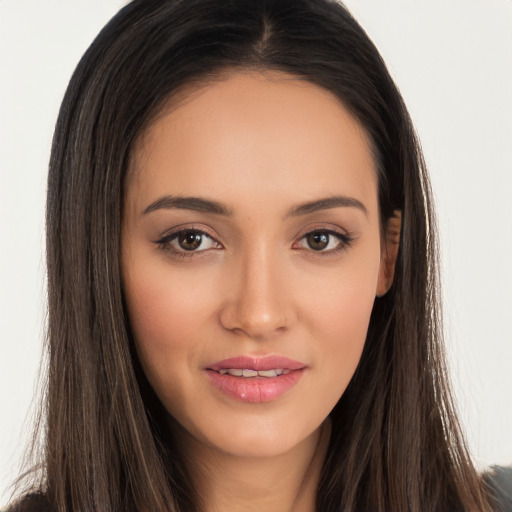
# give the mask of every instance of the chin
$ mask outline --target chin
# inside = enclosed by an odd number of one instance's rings
[[[183,430],[187,432],[187,436],[193,444],[206,446],[215,451],[226,455],[244,458],[269,458],[284,455],[308,440],[323,423],[323,418],[316,422],[309,421],[305,422],[297,418],[277,419],[266,416],[258,418],[250,417],[239,418],[231,417],[229,421],[222,421],[216,425],[213,421],[203,428],[191,428],[187,425]]]

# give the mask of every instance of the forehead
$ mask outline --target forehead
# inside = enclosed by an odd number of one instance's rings
[[[309,197],[332,195],[337,192],[367,197],[376,195],[376,172],[370,144],[365,131],[334,94],[303,79],[281,72],[256,72],[242,71],[223,76],[189,92],[181,91],[178,99],[173,98],[145,131],[135,149],[129,189],[137,191],[137,196],[154,195],[168,193],[188,195],[220,195],[227,200],[235,200],[237,195],[256,198],[259,193],[280,195],[281,199],[303,200]]]

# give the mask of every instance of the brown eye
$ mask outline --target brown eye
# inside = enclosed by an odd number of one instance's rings
[[[182,258],[189,256],[191,257],[197,254],[205,252],[211,249],[221,249],[224,247],[220,243],[204,231],[190,228],[175,232],[163,237],[155,242],[159,248],[174,256]]]
[[[184,231],[178,235],[177,240],[178,243],[181,248],[187,251],[194,251],[200,247],[203,239],[203,234],[199,232],[195,231]]]
[[[295,249],[304,249],[316,252],[320,254],[330,254],[335,253],[351,246],[353,240],[349,235],[332,230],[326,229],[317,229],[304,234],[294,246]]]
[[[309,234],[308,234],[306,238],[308,246],[312,249],[317,251],[325,249],[329,245],[329,241],[330,235],[324,232],[314,232]]]

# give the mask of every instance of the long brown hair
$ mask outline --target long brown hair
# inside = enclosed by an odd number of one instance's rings
[[[402,229],[394,284],[389,293],[375,301],[363,355],[351,383],[332,412],[332,436],[317,495],[317,511],[490,511],[481,481],[470,460],[453,407],[443,356],[437,256],[437,233],[428,177],[419,145],[405,105],[376,48],[347,10],[336,0],[135,0],[122,9],[103,29],[79,63],[66,92],[55,131],[48,179],[47,242],[49,316],[47,345],[49,361],[46,404],[39,427],[43,434],[41,490],[56,511],[197,511],[199,502],[165,424],[163,407],[148,384],[138,362],[124,302],[119,263],[124,187],[134,144],[149,122],[178,90],[203,84],[225,70],[247,68],[284,71],[323,87],[337,96],[359,121],[370,137],[378,170],[380,212],[383,223],[398,209],[402,214]]]

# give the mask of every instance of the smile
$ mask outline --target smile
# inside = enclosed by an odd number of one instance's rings
[[[271,355],[262,357],[239,356],[214,363],[204,368],[211,384],[227,398],[248,403],[257,403],[268,402],[276,400],[294,387],[299,381],[307,368],[307,364],[281,356]]]
[[[236,377],[253,378],[258,377],[271,378],[280,376],[288,374],[291,370],[282,368],[276,369],[265,370],[243,369],[236,368],[228,369],[222,368],[224,369],[217,370],[219,374],[223,375],[227,374]]]

